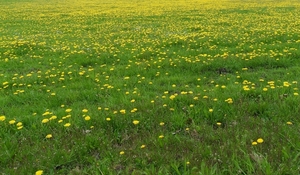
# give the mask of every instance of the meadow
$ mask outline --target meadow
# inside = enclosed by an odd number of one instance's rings
[[[300,174],[300,98],[299,94],[300,50],[300,2],[283,0],[236,0],[232,1],[198,0],[149,0],[87,0],[83,1],[71,0],[0,0],[0,168],[0,174],[6,175],[23,174],[153,174],[248,174],[262,175],[273,174]]]

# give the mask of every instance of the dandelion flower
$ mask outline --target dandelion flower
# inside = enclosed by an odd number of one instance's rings
[[[139,121],[138,120],[134,120],[133,123],[135,125],[139,124]]]
[[[40,170],[36,171],[35,175],[42,175],[43,174],[43,170]]]
[[[87,109],[83,109],[82,111],[83,113],[87,113],[89,111]]]
[[[2,116],[0,116],[0,121],[4,121],[6,118],[4,115]]]
[[[106,121],[111,121],[111,118],[106,118]]]
[[[19,127],[23,125],[22,122],[18,122],[16,125]]]
[[[209,112],[213,112],[213,109],[209,109]]]
[[[141,145],[140,149],[141,148],[142,149],[146,147],[146,145]]]
[[[51,120],[57,119],[57,116],[52,116],[48,119]]]
[[[43,118],[42,123],[46,123],[49,122],[49,119],[44,119]]]
[[[126,152],[122,151],[118,154],[122,155],[125,154],[125,153]]]
[[[160,139],[164,138],[164,135],[160,135],[159,137]]]
[[[72,124],[68,123],[67,123],[63,126],[66,127],[68,127]]]
[[[215,123],[219,126],[221,126],[221,122],[219,122]]]
[[[165,123],[164,122],[160,122],[160,126],[163,126]]]
[[[257,141],[257,143],[263,143],[264,140],[262,138],[258,138]]]
[[[289,121],[287,123],[288,125],[292,125],[293,123]]]
[[[251,145],[255,145],[259,144],[255,141],[251,143],[253,144]]]
[[[11,120],[10,119],[9,124],[13,124],[17,121],[14,120]]]
[[[127,110],[124,109],[120,110],[121,115],[122,114],[125,114],[127,112],[125,111]]]
[[[45,138],[49,139],[52,138],[52,134],[48,134],[48,136],[47,134]]]
[[[91,119],[90,116],[85,116],[84,120],[85,119],[87,121]]]
[[[169,97],[172,101],[176,96],[175,95],[172,95]]]
[[[69,108],[64,111],[68,113],[72,111],[73,110]]]

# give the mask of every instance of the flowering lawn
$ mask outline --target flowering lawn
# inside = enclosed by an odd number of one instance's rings
[[[300,65],[300,1],[262,1],[170,0],[135,1],[125,0],[88,0],[84,1],[66,0],[55,1],[35,0],[1,0],[0,9],[0,174],[7,174],[170,174],[300,174],[300,144],[299,140],[300,112],[299,79]]]

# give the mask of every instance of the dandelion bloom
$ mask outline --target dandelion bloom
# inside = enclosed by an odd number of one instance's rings
[[[122,151],[121,150],[120,155],[122,155],[126,152]]]
[[[72,124],[68,123],[67,123],[63,126],[66,127],[68,127]]]
[[[106,118],[106,121],[111,121],[111,118]]]
[[[213,109],[209,109],[209,112],[213,112]]]
[[[73,110],[69,108],[70,109],[66,109],[65,112],[69,113],[70,112]]]
[[[0,121],[4,121],[6,118],[4,115],[2,116],[0,116]]]
[[[134,120],[133,123],[135,125],[139,124],[139,121],[138,120]]]
[[[124,109],[120,110],[121,115],[122,114],[125,114],[127,112],[125,111],[127,110]]]
[[[221,122],[217,122],[217,125],[220,126],[221,126]]]
[[[36,171],[35,175],[42,175],[43,174],[43,170],[40,170]]]
[[[159,136],[160,140],[161,139],[165,137],[162,135]]]
[[[288,125],[292,125],[293,123],[289,121],[287,123]]]
[[[48,134],[48,136],[47,134],[45,138],[49,139],[52,138],[52,134]]]
[[[91,119],[90,116],[86,116],[84,119],[87,121]]]
[[[263,143],[263,139],[262,138],[258,138],[257,141],[257,143]]]
[[[83,109],[82,111],[83,113],[87,113],[89,111],[87,109]]]
[[[176,96],[175,95],[172,95],[169,97],[172,101]]]
[[[253,144],[251,145],[257,145],[257,142],[255,141],[251,143]]]
[[[43,118],[42,123],[46,123],[49,122],[49,119],[44,119]]]
[[[57,116],[52,116],[48,119],[51,120],[57,119]]]
[[[14,120],[11,120],[10,119],[9,124],[13,124],[17,121]]]
[[[23,125],[22,122],[18,122],[16,125],[19,127]]]
[[[160,126],[163,126],[165,123],[164,122],[160,122]]]
[[[141,145],[140,149],[141,148],[142,149],[146,147],[146,145]]]

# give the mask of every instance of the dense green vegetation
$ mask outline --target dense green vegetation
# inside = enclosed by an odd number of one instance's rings
[[[103,2],[99,0],[77,1],[70,0],[60,1],[19,1],[0,1],[0,104],[0,173],[7,174],[184,174],[299,174],[300,158],[299,126],[300,107],[299,103],[300,23],[300,4],[296,1],[213,1],[208,0],[148,1],[110,0]]]

